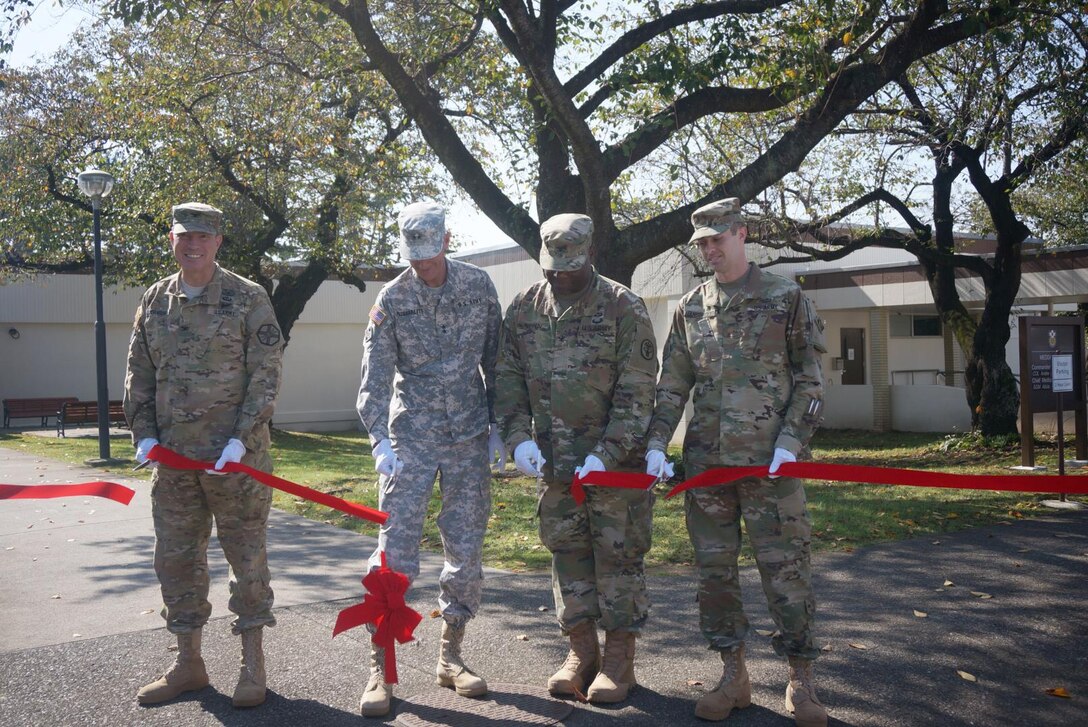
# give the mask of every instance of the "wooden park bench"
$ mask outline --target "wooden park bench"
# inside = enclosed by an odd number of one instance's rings
[[[29,418],[38,418],[42,427],[47,426],[49,417],[57,417],[59,411],[64,403],[78,401],[78,397],[41,397],[37,398],[9,398],[3,400],[3,428],[8,428],[12,419]]]
[[[76,400],[64,402],[57,414],[57,436],[65,437],[65,427],[78,424],[98,424],[98,401],[80,401]],[[110,425],[127,426],[121,400],[110,400],[109,405],[108,418]]]

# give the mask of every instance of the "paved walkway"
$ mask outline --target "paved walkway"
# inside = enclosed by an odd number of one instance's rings
[[[168,705],[141,709],[134,692],[170,662],[172,640],[157,614],[160,602],[151,563],[153,539],[147,482],[111,476],[138,491],[128,508],[96,497],[0,503],[0,725],[337,725],[382,724],[357,716],[357,704],[366,675],[366,634],[361,629],[330,638],[337,611],[361,599],[360,576],[374,539],[276,511],[270,521],[269,546],[279,625],[265,635],[271,695],[264,706],[241,712],[230,707],[239,649],[226,608],[226,567],[214,542],[211,553],[214,617],[205,630],[205,655],[213,686]],[[1088,517],[1083,510],[863,549],[853,553],[819,555],[815,562],[820,640],[830,649],[817,665],[821,697],[831,707],[832,725],[1076,725],[1088,723]],[[641,686],[626,704],[611,709],[578,704],[563,724],[575,727],[707,724],[692,718],[692,703],[721,670],[699,635],[691,574],[650,578],[654,608],[649,627],[638,645],[637,672]],[[466,641],[467,660],[493,683],[541,685],[566,653],[555,624],[548,576],[489,571],[483,608]],[[728,725],[792,725],[782,703],[786,669],[763,636],[755,636],[748,646],[754,705],[731,716]],[[435,690],[432,674],[440,623],[425,617],[414,643],[398,649],[401,682],[394,694],[403,698]],[[15,484],[87,481],[101,473],[0,448],[0,482]],[[435,606],[437,558],[429,557],[409,603],[426,616]],[[754,629],[771,630],[755,570],[744,569],[744,588]],[[1074,698],[1058,699],[1045,691],[1062,686]],[[965,681],[956,671],[972,674],[978,681]]]

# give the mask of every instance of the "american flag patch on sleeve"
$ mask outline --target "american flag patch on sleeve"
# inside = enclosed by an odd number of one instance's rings
[[[369,316],[370,320],[377,326],[381,325],[386,318],[386,313],[379,307],[376,305],[370,309]]]

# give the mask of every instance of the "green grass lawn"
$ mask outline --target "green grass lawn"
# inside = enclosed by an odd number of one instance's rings
[[[931,536],[978,525],[1009,521],[1036,513],[1045,494],[827,483],[812,481],[805,484],[814,525],[813,550],[849,550],[872,543],[916,536]],[[825,431],[817,434],[812,446],[815,460],[827,462],[932,470],[965,474],[1006,474],[1005,468],[1020,463],[1019,446],[985,447],[972,437],[951,438],[936,434]],[[368,441],[358,432],[315,434],[276,431],[272,439],[277,475],[339,497],[377,507],[376,479]],[[492,480],[492,509],[484,555],[487,565],[519,571],[546,569],[551,556],[539,543],[535,521],[536,481],[509,473]],[[649,566],[658,571],[691,565],[693,554],[683,521],[683,498],[663,499],[667,489],[659,485]],[[0,446],[79,464],[99,454],[96,439],[40,437],[24,433],[0,433]],[[276,491],[273,505],[279,509],[371,535],[376,534],[376,525]],[[440,551],[441,543],[435,522],[440,503],[436,487],[424,531],[423,547]],[[1049,473],[1056,473],[1057,449],[1052,441],[1036,444],[1036,463],[1049,465]],[[126,437],[112,440],[113,457],[132,458],[133,449]],[[113,469],[131,475],[132,461]],[[745,551],[741,560],[751,563],[750,553]],[[1073,458],[1071,445],[1065,456]],[[149,478],[148,470],[136,474]]]

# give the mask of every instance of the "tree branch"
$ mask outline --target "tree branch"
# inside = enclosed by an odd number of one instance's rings
[[[564,84],[565,92],[572,98],[596,80],[611,66],[626,55],[659,35],[691,22],[710,19],[724,15],[754,14],[788,4],[789,0],[725,0],[680,8],[628,31]]]

